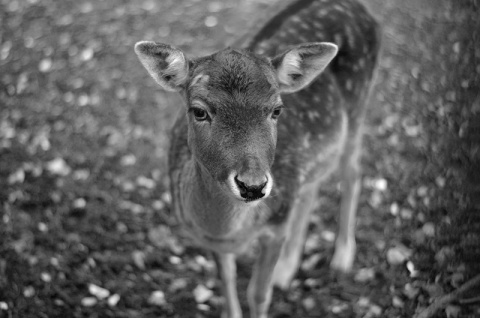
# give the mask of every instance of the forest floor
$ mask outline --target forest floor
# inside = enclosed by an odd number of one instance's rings
[[[181,47],[191,56],[209,54],[232,42],[270,8],[274,1],[124,0],[90,1],[86,0],[0,0],[0,317],[219,317],[222,301],[211,254],[187,244],[171,232],[170,199],[166,167],[167,131],[181,106],[179,98],[160,90],[139,63],[132,49],[137,40],[163,41]],[[357,231],[358,250],[352,274],[340,275],[329,271],[340,195],[335,177],[321,190],[322,202],[312,220],[301,268],[288,292],[275,291],[270,313],[272,317],[414,317],[439,297],[455,290],[480,271],[480,204],[477,200],[480,181],[480,5],[477,1],[393,0],[365,0],[383,26],[384,47],[378,77],[369,113],[362,160],[363,174]],[[471,289],[438,310],[433,317],[480,317],[480,290]],[[244,311],[248,312],[245,297],[252,259],[250,254],[238,261],[239,291]]]

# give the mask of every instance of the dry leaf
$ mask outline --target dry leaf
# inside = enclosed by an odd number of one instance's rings
[[[23,183],[25,179],[25,171],[22,169],[17,169],[17,170],[9,175],[8,180],[8,184],[12,185],[18,183]]]
[[[118,294],[114,294],[112,295],[108,298],[107,302],[110,307],[115,307],[118,303],[120,299],[120,296]]]
[[[433,237],[435,234],[435,227],[433,223],[432,222],[428,222],[423,225],[422,230],[427,237]]]
[[[145,253],[141,251],[136,250],[131,253],[134,264],[141,270],[145,270]]]
[[[413,286],[412,284],[408,283],[404,286],[403,294],[411,300],[415,298],[419,293],[420,292],[419,288]]]
[[[63,158],[58,157],[48,162],[47,163],[46,169],[51,173],[55,175],[64,176],[70,174],[71,170],[71,169],[68,165]]]
[[[447,316],[447,318],[455,318],[459,317],[460,311],[461,313],[461,309],[459,306],[449,305],[445,308],[445,312]]]
[[[375,270],[372,268],[362,268],[358,270],[358,271],[355,275],[354,279],[356,282],[363,283],[373,280],[375,277]]]
[[[205,286],[200,284],[193,290],[193,294],[195,299],[197,303],[203,303],[210,299],[213,295],[213,291],[209,289]]]
[[[153,292],[152,292],[148,300],[148,303],[152,305],[158,306],[160,307],[165,305],[166,303],[165,295],[163,291],[157,290]]]
[[[110,291],[106,289],[101,287],[94,284],[89,284],[88,288],[91,295],[92,295],[101,300],[106,298],[110,295]]]
[[[404,263],[412,255],[412,251],[403,245],[398,245],[398,246],[391,248],[387,251],[387,260],[389,264],[394,265],[399,265]]]
[[[84,297],[81,301],[82,306],[87,307],[91,307],[97,304],[97,298],[93,297]]]

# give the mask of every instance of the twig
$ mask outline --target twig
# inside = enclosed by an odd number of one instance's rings
[[[413,318],[427,318],[431,317],[439,310],[445,307],[446,305],[455,300],[458,299],[459,296],[477,285],[480,285],[480,274],[474,277],[461,286],[459,288],[448,294],[440,297],[424,310],[415,316]]]
[[[459,302],[461,304],[470,304],[478,302],[480,302],[480,296],[475,297],[466,299],[460,299]]]

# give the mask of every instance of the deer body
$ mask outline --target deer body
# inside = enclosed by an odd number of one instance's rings
[[[323,1],[301,0],[295,2],[266,23],[255,35],[243,41],[241,49],[226,49],[209,56],[188,61],[181,51],[168,45],[151,42],[139,42],[135,49],[142,63],[158,83],[166,89],[181,92],[188,109],[178,117],[172,129],[169,163],[174,212],[185,231],[197,244],[214,251],[226,298],[224,317],[242,317],[235,284],[235,254],[242,252],[254,239],[259,241],[260,251],[248,290],[251,317],[266,317],[274,284],[287,289],[297,270],[306,233],[309,214],[314,206],[318,187],[325,178],[340,165],[342,172],[343,194],[335,253],[331,266],[344,271],[351,269],[355,248],[353,229],[359,189],[359,170],[358,163],[364,113],[379,46],[377,25],[364,8],[353,0],[329,0]]]

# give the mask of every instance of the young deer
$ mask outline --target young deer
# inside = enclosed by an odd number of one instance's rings
[[[297,271],[308,226],[309,215],[314,206],[319,185],[336,167],[340,166],[343,194],[340,210],[339,229],[331,267],[343,271],[351,269],[355,251],[354,224],[360,185],[359,157],[365,111],[379,48],[378,25],[362,5],[352,0],[301,0],[291,4],[265,24],[255,35],[244,41],[243,49],[228,48],[206,57],[187,59],[182,51],[169,45],[144,41],[136,44],[135,51],[141,62],[158,84],[166,90],[180,92],[187,106],[173,126],[169,159],[173,209],[179,222],[196,243],[214,252],[226,301],[223,317],[242,317],[237,295],[235,256],[254,240],[258,241],[260,250],[247,292],[251,317],[266,317],[271,298],[273,283],[286,290]]]

